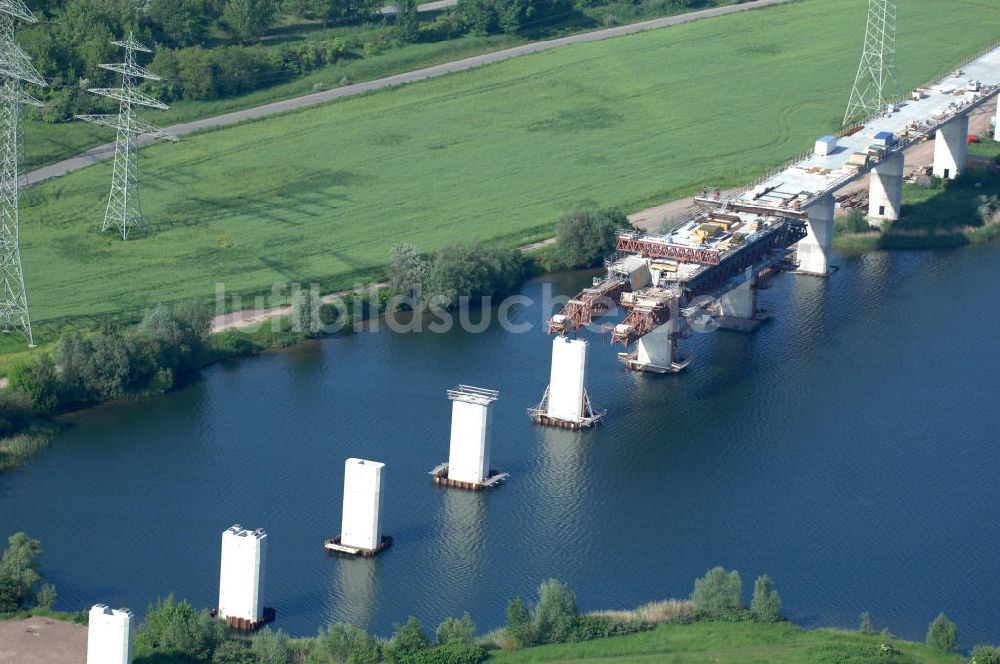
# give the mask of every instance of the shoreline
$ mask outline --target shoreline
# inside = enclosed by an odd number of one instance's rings
[[[212,317],[208,335],[213,357],[196,371],[199,371],[222,362],[298,345],[310,338],[292,338],[283,329],[284,319],[291,315],[291,304],[262,309],[248,309],[229,312]],[[953,248],[989,242],[1000,235],[1000,225],[994,224],[977,228],[965,227],[958,230],[937,232],[921,231],[849,233],[833,236],[832,248],[845,253],[856,255],[874,251],[890,251]],[[34,426],[7,437],[0,437],[0,473],[18,468],[47,447],[59,430],[57,418],[65,412],[57,412],[49,416],[36,419]],[[688,209],[692,203],[689,197],[654,206],[627,215],[629,222],[637,228],[647,230],[655,228],[665,220]],[[912,168],[919,168],[934,153],[924,143],[910,149],[915,153]],[[557,241],[556,236],[521,246],[519,250],[526,254],[553,246]],[[245,344],[233,344],[228,347],[212,343],[231,333],[244,333]],[[333,303],[355,291],[337,291],[319,297],[322,304]],[[361,292],[376,292],[389,286],[385,280],[365,285]],[[85,410],[106,402],[74,404],[73,411]],[[385,312],[380,310],[362,315],[362,321],[384,316]],[[9,378],[0,376],[0,391],[9,389]],[[989,123],[989,116],[979,112],[976,124]],[[864,186],[863,182],[846,186],[842,192]],[[139,399],[157,396],[147,394],[133,397]],[[268,323],[272,324],[270,330],[261,330]],[[320,334],[319,339],[336,335]],[[523,280],[537,275],[524,274]],[[552,274],[543,269],[540,274]]]
[[[625,626],[624,632],[595,635],[579,640],[545,642],[518,646],[510,640],[508,625],[473,635],[469,645],[482,651],[482,661],[566,662],[567,650],[574,651],[571,657],[595,655],[608,648],[615,649],[612,658],[640,654],[648,641],[662,638],[674,644],[683,639],[699,640],[704,650],[719,650],[730,657],[740,657],[748,651],[759,658],[761,647],[769,650],[769,662],[799,661],[803,653],[796,648],[786,652],[784,643],[800,641],[820,641],[826,651],[838,651],[843,656],[895,653],[914,657],[914,662],[964,662],[972,648],[946,651],[919,641],[898,637],[885,628],[880,632],[834,626],[807,627],[785,617],[773,622],[739,620],[702,614],[694,610],[691,601],[667,599],[626,610],[599,610],[578,613],[580,621],[602,621]],[[25,630],[32,638],[11,639],[12,652],[28,661],[47,661],[30,659],[32,655],[43,657],[58,648],[61,661],[67,664],[85,664],[87,613],[27,609],[0,615],[0,631],[14,635]],[[289,654],[306,651],[316,636],[290,635]],[[702,653],[685,648],[674,652],[678,662],[699,661]],[[370,634],[371,639],[384,645],[392,642],[388,638]],[[646,656],[665,655],[660,647],[650,648]],[[698,660],[679,659],[686,653]],[[632,649],[617,651],[630,642]]]

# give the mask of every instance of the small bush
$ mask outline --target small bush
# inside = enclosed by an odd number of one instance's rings
[[[358,664],[366,662],[377,662],[380,658],[380,649],[377,640],[370,636],[362,630],[347,624],[335,624],[330,626],[325,630],[320,630],[319,634],[312,644],[312,653],[315,659],[324,662],[350,662]]]
[[[31,420],[33,408],[29,395],[13,389],[0,390],[0,437],[11,436],[23,430]]]
[[[410,616],[405,623],[395,625],[395,633],[385,649],[385,653],[391,662],[408,662],[412,656],[429,648],[430,644],[423,631],[421,623],[414,617]]]
[[[488,654],[485,649],[478,645],[470,643],[452,642],[436,646],[416,652],[395,660],[403,664],[479,664],[487,660]]]
[[[870,636],[874,634],[874,629],[872,623],[870,612],[864,611],[860,616],[860,621],[859,631],[861,634]]]
[[[927,644],[931,646],[947,652],[954,650],[958,644],[958,638],[957,627],[944,613],[940,613],[929,627],[926,640]]]
[[[539,600],[534,612],[533,624],[537,638],[541,641],[557,643],[569,640],[579,613],[575,599],[575,595],[569,587],[554,579],[550,579],[539,586]]]
[[[969,664],[1000,664],[1000,648],[984,645],[976,645],[971,652],[971,658]]]
[[[630,227],[626,216],[618,210],[573,210],[563,215],[558,222],[557,233],[557,244],[560,251],[559,256],[561,263],[558,267],[565,269],[589,267],[599,264],[605,255],[614,251],[618,230]]]
[[[755,621],[763,623],[772,623],[781,621],[781,601],[772,581],[768,576],[764,575],[756,579],[750,610]]]
[[[150,605],[144,622],[138,631],[135,641],[137,659],[142,656],[151,656],[159,654],[176,657],[184,657],[195,660],[206,660],[217,646],[224,641],[226,632],[225,622],[209,617],[208,611],[197,611],[186,601],[177,602],[171,594],[164,600],[158,599],[156,605]]]
[[[448,618],[440,624],[436,631],[436,640],[438,644],[457,643],[472,643],[475,637],[476,627],[467,611],[460,619],[452,618]]]
[[[257,664],[257,659],[251,650],[250,645],[242,641],[229,640],[224,642],[217,647],[212,655],[211,664]]]
[[[834,233],[839,235],[848,234],[866,233],[872,230],[870,223],[862,210],[858,208],[851,208],[846,214],[836,219],[834,226]]]
[[[694,590],[691,597],[695,609],[708,615],[722,617],[741,608],[742,586],[740,575],[737,571],[727,572],[723,567],[717,567],[708,571],[705,576],[696,580]]]
[[[527,647],[533,645],[537,642],[537,635],[531,620],[530,611],[521,598],[518,597],[508,603],[506,611],[508,623],[507,633],[515,647]]]
[[[267,627],[255,633],[251,638],[250,648],[258,664],[287,664],[291,653],[291,642],[288,636],[281,630],[275,631]]]
[[[648,622],[632,620],[615,620],[604,616],[590,615],[584,615],[578,617],[573,623],[566,640],[572,642],[578,642],[636,633],[653,629],[656,625]]]
[[[427,291],[429,299],[436,297],[451,306],[456,306],[463,296],[473,300],[510,293],[519,284],[523,275],[524,258],[520,250],[488,247],[473,243],[446,246],[437,252],[429,269]]]

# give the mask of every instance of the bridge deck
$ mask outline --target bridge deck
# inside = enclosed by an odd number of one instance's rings
[[[1000,46],[959,69],[961,75],[951,75],[924,89],[926,96],[919,100],[912,99],[901,102],[895,112],[869,120],[860,131],[850,136],[839,137],[837,150],[828,156],[807,155],[788,167],[768,177],[757,186],[749,188],[738,195],[737,200],[779,207],[797,202],[804,207],[823,195],[831,193],[863,175],[878,163],[927,136],[933,137],[934,131],[992,97],[1000,87]],[[882,159],[872,161],[866,166],[854,167],[849,162],[854,153],[867,154],[876,134],[887,131],[896,136],[897,143],[888,150]],[[969,81],[979,81],[980,89],[975,92],[966,89]]]

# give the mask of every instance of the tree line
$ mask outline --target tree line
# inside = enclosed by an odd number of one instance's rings
[[[743,604],[743,584],[739,572],[716,567],[696,580],[689,601],[670,600],[652,603],[631,611],[611,611],[586,614],[579,611],[575,593],[569,586],[553,578],[541,583],[533,603],[516,597],[507,604],[507,624],[480,637],[470,614],[447,618],[430,635],[415,616],[395,625],[393,634],[385,639],[340,622],[321,628],[314,638],[294,638],[266,627],[249,636],[231,632],[225,622],[171,595],[150,605],[135,637],[135,664],[178,662],[193,664],[481,664],[493,648],[523,648],[537,645],[579,642],[652,630],[662,623],[687,624],[704,621],[779,623],[785,620],[781,612],[781,600],[772,580],[766,575],[756,578],[750,604]],[[0,616],[41,609],[48,612],[56,598],[55,588],[45,582],[40,572],[42,545],[21,531],[9,537],[7,546],[0,556]],[[899,649],[887,629],[876,632],[869,612],[861,613],[860,634],[872,640],[857,647],[857,661],[916,662]],[[941,612],[929,626],[925,643],[944,652],[953,652],[958,646],[957,625]],[[1000,664],[1000,648],[976,644],[971,653],[970,664]],[[85,623],[87,612],[78,612],[72,618]]]
[[[457,5],[421,20],[416,8],[419,0],[141,0],[41,0],[31,4],[42,20],[38,24],[19,26],[18,40],[51,85],[40,92],[48,106],[33,112],[48,122],[67,121],[75,114],[115,111],[109,101],[86,93],[89,87],[113,87],[119,83],[116,73],[99,68],[98,64],[120,61],[121,53],[111,42],[133,32],[139,40],[156,48],[148,68],[164,80],[144,83],[143,90],[166,101],[215,99],[235,96],[292,79],[347,58],[365,57],[409,42],[446,40],[469,34],[521,34],[561,25],[590,25],[587,13],[602,7],[613,13],[618,8],[654,14],[711,2],[687,0],[635,0],[627,3],[611,0],[459,0]],[[301,39],[263,40],[279,21],[296,27],[318,23],[336,27],[355,27],[313,39],[304,31]],[[393,15],[382,16],[381,8],[389,3],[397,7]]]
[[[9,373],[9,390],[29,397],[35,415],[46,415],[63,405],[74,403],[91,403],[164,392],[172,388],[177,378],[200,368],[210,357],[209,337],[211,313],[207,306],[191,303],[172,308],[161,304],[147,313],[137,327],[128,330],[106,322],[97,333],[87,336],[76,333],[62,335],[53,354],[41,353],[37,358],[14,365]]]

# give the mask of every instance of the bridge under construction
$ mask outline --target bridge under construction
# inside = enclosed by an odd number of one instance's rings
[[[969,113],[996,98],[1000,88],[1000,46],[973,59],[934,84],[914,90],[907,98],[885,106],[873,117],[845,129],[838,135],[819,138],[811,151],[729,197],[706,188],[694,197],[692,207],[665,233],[620,232],[615,253],[605,260],[606,274],[575,296],[549,323],[549,333],[565,335],[618,309],[625,311],[625,319],[610,326],[612,342],[625,348],[618,356],[629,369],[661,373],[682,371],[692,359],[678,347],[695,321],[723,328],[753,331],[766,316],[757,305],[757,292],[763,281],[781,270],[825,277],[828,273],[835,213],[834,192],[863,177],[870,177],[869,218],[891,220],[900,218],[904,151],[920,141],[935,140],[933,174],[944,179],[956,179],[966,166]],[[1000,121],[993,138],[1000,141]]]

